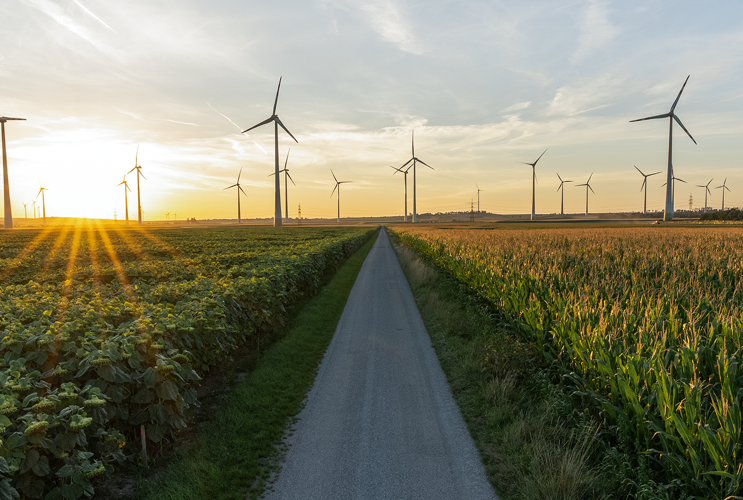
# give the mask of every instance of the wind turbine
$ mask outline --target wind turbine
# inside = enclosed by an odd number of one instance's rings
[[[281,217],[281,201],[280,190],[279,167],[278,127],[280,126],[298,143],[296,139],[283,124],[276,113],[278,99],[281,82],[281,77],[280,77],[275,100],[271,117],[243,131],[242,134],[268,123],[274,121],[275,147],[275,211],[274,226],[279,228],[282,224]]]
[[[673,183],[671,191],[671,198],[674,203],[675,203],[675,181],[679,181],[685,183],[687,182],[679,178],[675,177],[675,173],[673,176],[672,174],[672,179]],[[664,183],[661,187],[668,185],[666,184],[668,183]]]
[[[166,221],[169,221],[169,218],[170,212],[165,212],[166,217]]]
[[[535,212],[535,186],[537,179],[535,169],[536,165],[541,157],[546,153],[546,149],[535,162],[531,163],[523,162],[518,162],[532,166],[533,170],[533,178],[532,201],[532,207],[531,220],[534,220],[536,215]]]
[[[589,177],[588,181],[584,184],[576,185],[576,187],[586,186],[586,210],[585,215],[589,215],[588,202],[589,195],[588,191],[590,189],[595,195],[595,192],[590,185],[590,181],[592,177],[592,173]]]
[[[43,221],[43,224],[46,225],[45,203],[44,192],[44,191],[49,189],[41,187],[37,195],[36,200],[40,194],[42,197]]]
[[[279,171],[279,173],[284,172],[285,174],[285,222],[287,223],[289,222],[288,211],[288,180],[292,181],[293,185],[297,186],[296,185],[289,173],[287,166],[289,154],[291,148],[289,148],[285,162],[285,165],[283,169]],[[269,173],[269,177],[275,175],[274,173],[270,174]]]
[[[333,193],[335,193],[337,188],[337,197],[338,209],[337,222],[340,222],[340,203],[339,199],[340,191],[340,184],[345,183],[349,183],[353,181],[338,181],[331,168],[331,173],[333,176],[336,184],[335,185],[333,192],[331,192],[331,198]]]
[[[2,116],[0,119],[0,123],[2,139],[3,180],[4,184],[4,229],[13,229],[12,213],[9,189],[9,182],[6,151],[5,128],[5,124],[7,121],[18,120],[26,120],[22,118],[14,118]]]
[[[24,218],[27,219],[27,204],[25,203],[23,203],[24,207]]]
[[[700,187],[705,188],[705,203],[704,212],[707,212],[707,198],[708,194],[712,194],[711,193],[709,186],[713,180],[712,178],[706,185],[697,185],[697,187]]]
[[[416,157],[414,151],[414,131],[413,129],[412,136],[411,148],[412,152],[412,158],[400,167],[401,169],[403,168],[412,162],[413,176],[413,223],[417,223],[417,210],[416,183],[416,163],[420,162],[424,165],[433,170],[433,168],[421,160]]]
[[[571,180],[562,180],[562,179],[559,175],[559,173],[556,173],[560,181],[561,181],[559,186],[557,190],[558,191],[562,190],[561,197],[561,215],[564,215],[564,183],[574,182]]]
[[[37,201],[35,200],[32,201],[33,205],[33,217],[35,220],[36,216],[36,205]]]
[[[480,212],[480,200],[479,195],[480,191],[482,191],[476,183],[477,191],[477,203],[478,211],[477,209],[478,215]]]
[[[647,213],[646,205],[647,207],[647,178],[654,175],[661,173],[660,171],[658,172],[653,173],[649,174],[645,174],[635,165],[636,170],[641,174],[644,178],[643,182],[641,186],[641,191],[645,190],[643,215]]]
[[[143,212],[141,207],[140,188],[140,182],[139,178],[140,176],[147,180],[145,176],[141,172],[141,166],[138,165],[138,146],[137,151],[135,155],[135,167],[127,173],[130,173],[136,171],[137,181],[137,191],[138,213],[138,225],[142,226],[143,220]]]
[[[247,196],[247,195],[244,191],[240,185],[239,181],[241,174],[242,169],[241,167],[236,183],[224,189],[225,190],[235,187],[239,188],[237,189],[237,197],[238,219],[238,224],[242,223],[241,222],[241,218],[240,197],[240,191]]]
[[[393,175],[399,172],[404,174],[404,222],[408,222],[407,196],[407,176],[409,171],[411,167],[405,170],[391,166],[389,167],[394,170]]]
[[[117,185],[117,186],[124,185],[125,187],[124,191],[125,193],[125,215],[126,225],[130,224],[129,223],[128,208],[128,199],[127,190],[131,191],[126,180],[126,174],[125,174],[122,182]]]
[[[725,211],[724,210],[724,198],[725,190],[730,191],[728,187],[727,189],[726,182],[727,178],[726,177],[722,185],[717,187],[714,189],[718,189],[722,188],[722,206],[721,210]]]
[[[635,120],[629,122],[634,122],[669,117],[669,137],[668,160],[668,165],[666,185],[666,200],[664,217],[664,221],[669,221],[673,220],[674,210],[673,185],[671,181],[673,177],[672,150],[673,122],[675,120],[687,134],[694,143],[697,144],[689,132],[684,126],[674,111],[689,78],[690,74],[685,81],[680,91],[669,112],[661,115],[657,115]]]

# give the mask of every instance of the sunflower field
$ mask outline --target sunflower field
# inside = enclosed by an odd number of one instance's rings
[[[79,226],[53,230],[5,232],[0,239],[0,499],[34,498],[73,499],[94,494],[92,479],[113,469],[115,464],[139,459],[140,439],[157,444],[187,426],[192,408],[198,404],[196,391],[201,375],[225,359],[250,336],[260,335],[284,324],[288,305],[318,292],[323,275],[337,267],[372,235],[374,228],[264,228],[128,230]]]

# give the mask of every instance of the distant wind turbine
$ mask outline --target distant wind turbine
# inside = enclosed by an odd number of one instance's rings
[[[675,182],[678,181],[684,183],[686,183],[686,181],[682,179],[675,177],[675,173],[674,175],[673,173],[672,178],[673,183],[671,191],[671,198],[675,205]],[[665,183],[660,186],[662,187],[667,185],[667,183]]]
[[[657,115],[635,120],[629,122],[634,122],[669,117],[669,137],[668,160],[668,164],[666,186],[666,200],[664,217],[664,221],[669,221],[673,220],[674,210],[673,185],[671,181],[673,177],[672,149],[673,121],[675,120],[687,134],[696,145],[696,142],[689,132],[684,126],[678,117],[674,113],[675,108],[688,81],[690,74],[685,81],[680,91],[669,112],[661,115]]]
[[[27,204],[25,203],[23,203],[24,207],[24,218],[27,219]]]
[[[283,124],[276,113],[278,99],[281,82],[281,77],[280,77],[275,100],[271,117],[243,131],[243,133],[247,132],[270,122],[274,121],[275,149],[275,209],[274,226],[279,228],[282,224],[281,215],[281,201],[280,190],[279,167],[278,127],[280,126],[298,143],[296,139]]]
[[[726,182],[727,178],[726,177],[722,185],[715,188],[716,189],[721,189],[722,187],[722,206],[721,210],[725,211],[724,210],[724,202],[725,190],[730,191],[728,187],[727,189]]]
[[[333,190],[333,192],[331,192],[331,198],[333,193],[335,193],[337,188],[337,199],[338,209],[337,222],[340,222],[340,184],[345,183],[349,183],[353,181],[338,181],[331,168],[331,173],[333,176],[336,184]]]
[[[545,150],[535,162],[531,163],[523,162],[518,163],[526,164],[532,166],[533,172],[532,200],[532,205],[531,220],[534,220],[536,215],[535,212],[535,185],[537,181],[537,178],[535,169],[536,165],[541,158],[546,152],[546,148]]]
[[[589,215],[589,202],[588,204],[589,198],[589,194],[588,190],[590,189],[595,195],[595,192],[590,185],[590,181],[592,177],[592,173],[589,177],[588,181],[584,184],[576,185],[576,187],[586,186],[586,210],[585,215]]]
[[[126,174],[125,174],[122,182],[117,185],[117,186],[124,185],[125,189],[124,188],[125,198],[125,215],[126,225],[130,224],[129,223],[128,206],[128,197],[127,190],[131,191],[126,180]]]
[[[145,176],[141,173],[141,166],[138,165],[138,146],[135,156],[135,167],[127,173],[131,173],[136,171],[137,183],[137,192],[138,214],[138,225],[143,225],[143,212],[141,207],[140,186],[140,182],[139,178],[140,176],[146,180],[147,180]]]
[[[36,198],[38,199],[38,196],[41,195],[42,197],[43,220],[43,224],[46,225],[45,203],[44,191],[49,189],[41,187],[38,193]]]
[[[661,173],[660,171],[649,174],[645,174],[635,165],[636,170],[641,174],[644,178],[643,182],[641,186],[641,191],[645,190],[644,197],[644,203],[643,214],[647,214],[647,178],[654,175]]]
[[[559,175],[559,173],[556,173],[560,181],[561,181],[559,186],[557,190],[558,191],[562,190],[561,197],[561,215],[564,215],[564,183],[569,183],[574,181],[570,180],[563,180]]]
[[[3,180],[4,184],[4,229],[12,229],[13,225],[11,204],[9,188],[9,181],[6,150],[5,129],[5,122],[14,120],[25,121],[23,118],[14,118],[2,116],[0,119],[0,123],[2,139]]]
[[[421,160],[416,157],[414,151],[414,129],[412,135],[411,147],[412,153],[412,158],[400,167],[401,169],[405,167],[412,162],[413,176],[413,223],[417,223],[417,206],[416,183],[416,164],[419,162],[424,165],[433,170],[433,168]]]
[[[393,175],[399,172],[404,174],[404,222],[408,222],[407,194],[407,176],[409,171],[411,167],[407,167],[409,168],[404,170],[403,169],[391,166],[389,167],[394,170]]]
[[[480,197],[479,195],[482,190],[479,187],[476,182],[477,192],[477,209],[478,215],[480,212]]]
[[[224,189],[225,190],[235,187],[237,187],[237,198],[238,220],[238,224],[242,223],[241,222],[241,218],[240,195],[241,191],[247,198],[247,195],[241,187],[239,182],[241,174],[242,167],[239,172],[238,177],[236,183]]]
[[[166,221],[169,221],[170,212],[165,212],[166,217]]]
[[[36,216],[36,205],[37,201],[35,200],[32,201],[33,205],[33,217],[35,220]]]
[[[288,180],[292,181],[293,185],[297,186],[290,175],[287,167],[288,159],[291,148],[289,148],[285,161],[285,165],[283,169],[279,171],[279,173],[284,172],[285,174],[285,222],[287,223],[289,222],[288,209]],[[269,174],[269,177],[276,174],[271,173],[273,174]]]
[[[713,178],[705,185],[697,185],[697,187],[701,187],[705,189],[705,203],[704,212],[707,212],[707,198],[708,194],[712,194],[709,188],[709,186],[713,180]]]

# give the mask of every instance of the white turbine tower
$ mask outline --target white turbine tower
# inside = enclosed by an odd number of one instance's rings
[[[590,185],[590,181],[592,177],[592,173],[589,177],[588,181],[584,184],[576,185],[576,187],[586,186],[586,208],[585,215],[589,215],[589,194],[588,190],[590,189],[595,195],[595,192]]]
[[[687,134],[696,145],[696,142],[689,132],[684,126],[678,117],[673,113],[689,78],[690,74],[685,81],[680,91],[669,112],[661,115],[657,115],[635,120],[629,122],[633,122],[663,118],[669,118],[669,137],[668,160],[668,165],[666,185],[666,200],[664,217],[664,221],[669,221],[673,220],[674,209],[673,188],[672,180],[673,176],[672,149],[673,121],[675,120]]]
[[[288,207],[288,180],[292,181],[293,185],[297,186],[290,175],[287,167],[288,159],[291,148],[289,148],[285,161],[285,165],[283,169],[279,171],[279,173],[284,172],[285,174],[285,217],[284,221],[287,223],[289,222]],[[269,173],[269,177],[275,175],[274,173],[270,174]]]
[[[333,175],[335,182],[335,186],[333,190],[333,192],[331,192],[331,197],[332,199],[332,193],[333,195],[336,191],[337,188],[337,205],[338,209],[337,216],[337,222],[340,222],[340,184],[345,183],[349,183],[353,181],[338,181],[331,168],[331,174]]]
[[[480,211],[480,192],[482,191],[476,183],[477,191],[477,212],[479,215]]]
[[[409,168],[404,170],[403,169],[390,166],[394,170],[393,175],[399,172],[404,174],[404,217],[403,221],[408,223],[407,192],[407,176],[409,171],[411,167],[407,167]]]
[[[673,185],[672,183],[671,194],[671,199],[675,207],[675,181],[679,181],[683,183],[687,183],[684,180],[679,178],[675,177],[675,173],[672,177]],[[664,183],[661,187],[668,185],[666,184],[668,183]]]
[[[9,181],[6,150],[5,129],[5,123],[8,121],[17,120],[24,121],[24,118],[14,118],[2,116],[0,119],[0,124],[2,140],[3,181],[4,183],[4,229],[12,229],[13,225],[11,204],[9,188]]]
[[[532,163],[524,162],[520,162],[518,163],[526,164],[532,166],[533,171],[532,188],[532,205],[531,220],[534,220],[536,216],[535,211],[535,187],[537,180],[536,172],[535,169],[536,165],[541,158],[546,152],[546,148],[545,150],[536,161]]]
[[[701,187],[705,189],[705,201],[704,212],[707,212],[708,208],[707,200],[708,194],[712,194],[709,188],[709,186],[713,180],[712,178],[706,185],[697,185],[697,187]]]
[[[414,151],[414,131],[413,129],[412,136],[411,148],[412,152],[412,158],[400,167],[401,169],[405,167],[412,162],[413,176],[413,223],[417,223],[417,206],[416,183],[416,164],[419,162],[424,165],[433,170],[433,168],[421,160],[416,157]]]
[[[237,187],[237,202],[238,220],[238,224],[242,223],[241,222],[241,217],[240,194],[241,191],[247,198],[247,195],[241,187],[239,182],[242,170],[242,167],[239,172],[238,177],[236,183],[224,189],[225,190],[235,187]]]
[[[728,187],[727,189],[726,182],[727,178],[726,177],[722,185],[715,188],[716,189],[722,189],[722,206],[721,210],[725,211],[724,210],[724,202],[725,190],[730,191]]]
[[[274,121],[275,151],[275,209],[274,226],[279,228],[282,224],[281,209],[280,180],[279,175],[279,157],[278,134],[278,128],[279,126],[297,142],[296,138],[288,130],[281,121],[276,113],[277,104],[278,100],[281,82],[280,78],[272,114],[269,118],[243,131],[243,133],[247,132],[270,122]]]
[[[636,170],[641,174],[644,178],[643,182],[641,186],[641,191],[645,190],[644,197],[644,203],[643,214],[647,214],[647,178],[654,175],[661,173],[661,171],[649,174],[645,174],[635,165]]]
[[[556,173],[560,181],[561,181],[559,186],[557,190],[558,191],[562,190],[561,197],[561,215],[564,215],[564,184],[567,183],[574,182],[571,180],[562,180],[562,179],[559,175],[559,173]]]

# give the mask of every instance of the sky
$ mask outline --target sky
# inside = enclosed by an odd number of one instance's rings
[[[664,172],[648,179],[648,209],[663,209],[669,122],[659,119],[630,124],[629,120],[668,112],[686,77],[691,75],[675,112],[699,144],[695,145],[678,126],[674,127],[674,170],[687,184],[676,185],[676,209],[704,206],[704,189],[696,186],[712,179],[709,205],[720,208],[722,182],[727,178],[726,206],[743,206],[741,159],[743,127],[743,2],[641,1],[502,1],[314,0],[296,1],[178,0],[5,0],[0,3],[0,114],[28,120],[5,124],[13,217],[23,217],[43,185],[48,216],[124,218],[124,187],[118,185],[137,160],[142,167],[141,201],[146,220],[165,219],[167,211],[181,218],[236,218],[235,182],[241,169],[242,217],[272,217],[274,209],[274,138],[271,124],[241,135],[241,131],[270,117],[279,77],[283,77],[277,113],[299,143],[282,131],[278,136],[282,168],[289,148],[289,216],[296,217],[300,203],[303,217],[335,217],[337,207],[331,168],[339,180],[353,181],[341,186],[341,216],[392,216],[403,213],[403,178],[389,167],[403,165],[411,156],[411,132],[415,129],[416,156],[434,168],[417,169],[418,213],[468,210],[480,187],[480,209],[506,215],[531,211],[531,167],[517,162],[532,162],[546,149],[537,167],[536,212],[560,212],[559,175],[574,182],[565,186],[565,212],[585,211],[585,188],[575,188],[591,176],[590,212],[638,211],[643,208],[642,177],[633,166],[646,172]],[[130,173],[129,216],[136,219],[136,178]],[[412,178],[410,174],[408,208],[412,212]]]

